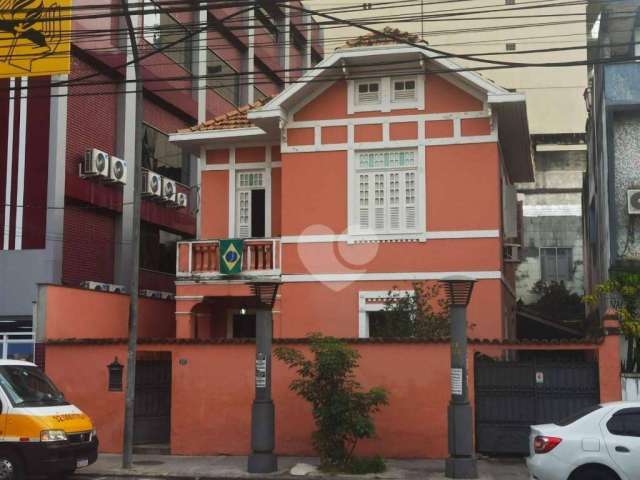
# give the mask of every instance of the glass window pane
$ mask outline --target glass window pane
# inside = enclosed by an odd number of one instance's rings
[[[240,82],[240,78],[237,72],[223,60],[213,52],[207,49],[207,83],[208,87],[212,88],[221,96],[234,105],[239,105]]]
[[[145,11],[150,12],[145,14],[143,19],[144,37],[154,47],[159,48],[180,40],[187,35],[188,30],[167,13],[163,12],[153,0],[145,0]],[[188,71],[192,73],[192,39],[188,38],[164,50],[163,53],[165,54]]]
[[[183,163],[185,163],[185,155],[181,148],[169,142],[168,136],[156,129],[148,125],[144,125],[143,148],[143,167],[179,182],[186,183],[187,173],[183,167]]]
[[[20,360],[29,361],[33,361],[34,349],[34,343],[15,343],[9,342],[8,345],[7,359]]]

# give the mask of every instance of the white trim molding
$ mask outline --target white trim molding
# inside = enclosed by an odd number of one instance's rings
[[[346,234],[324,235],[313,235],[285,236],[281,237],[282,244],[330,243],[344,242],[348,243],[373,242],[424,242],[428,240],[474,239],[487,238],[499,238],[500,234],[499,230],[468,230],[466,231],[435,231],[425,232],[414,235],[384,235],[354,236]]]
[[[502,280],[502,271],[467,271],[465,272],[397,272],[375,273],[370,272],[356,273],[339,273],[317,274],[290,274],[282,275],[282,281],[286,283],[307,283],[319,282],[323,283],[334,282],[380,281],[402,281],[441,280],[448,277],[455,276],[464,276],[469,277],[475,280]]]

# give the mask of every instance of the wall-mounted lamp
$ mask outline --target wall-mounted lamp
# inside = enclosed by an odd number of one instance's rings
[[[123,391],[123,365],[119,363],[118,359],[116,356],[113,362],[107,366],[109,375],[108,386],[108,391]]]

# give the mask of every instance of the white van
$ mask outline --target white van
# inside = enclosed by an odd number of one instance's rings
[[[35,365],[28,362],[9,360],[0,360],[0,400],[1,404],[0,425],[0,480],[21,480],[28,475],[47,475],[60,477],[72,473],[77,469],[95,462],[97,458],[98,440],[93,424],[88,416],[65,400],[63,395],[46,375]]]

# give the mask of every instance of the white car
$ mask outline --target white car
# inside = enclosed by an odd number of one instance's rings
[[[640,480],[640,402],[617,402],[596,405],[572,417],[558,423],[532,426],[530,440],[530,455],[527,459],[527,465],[532,479],[539,480]]]

